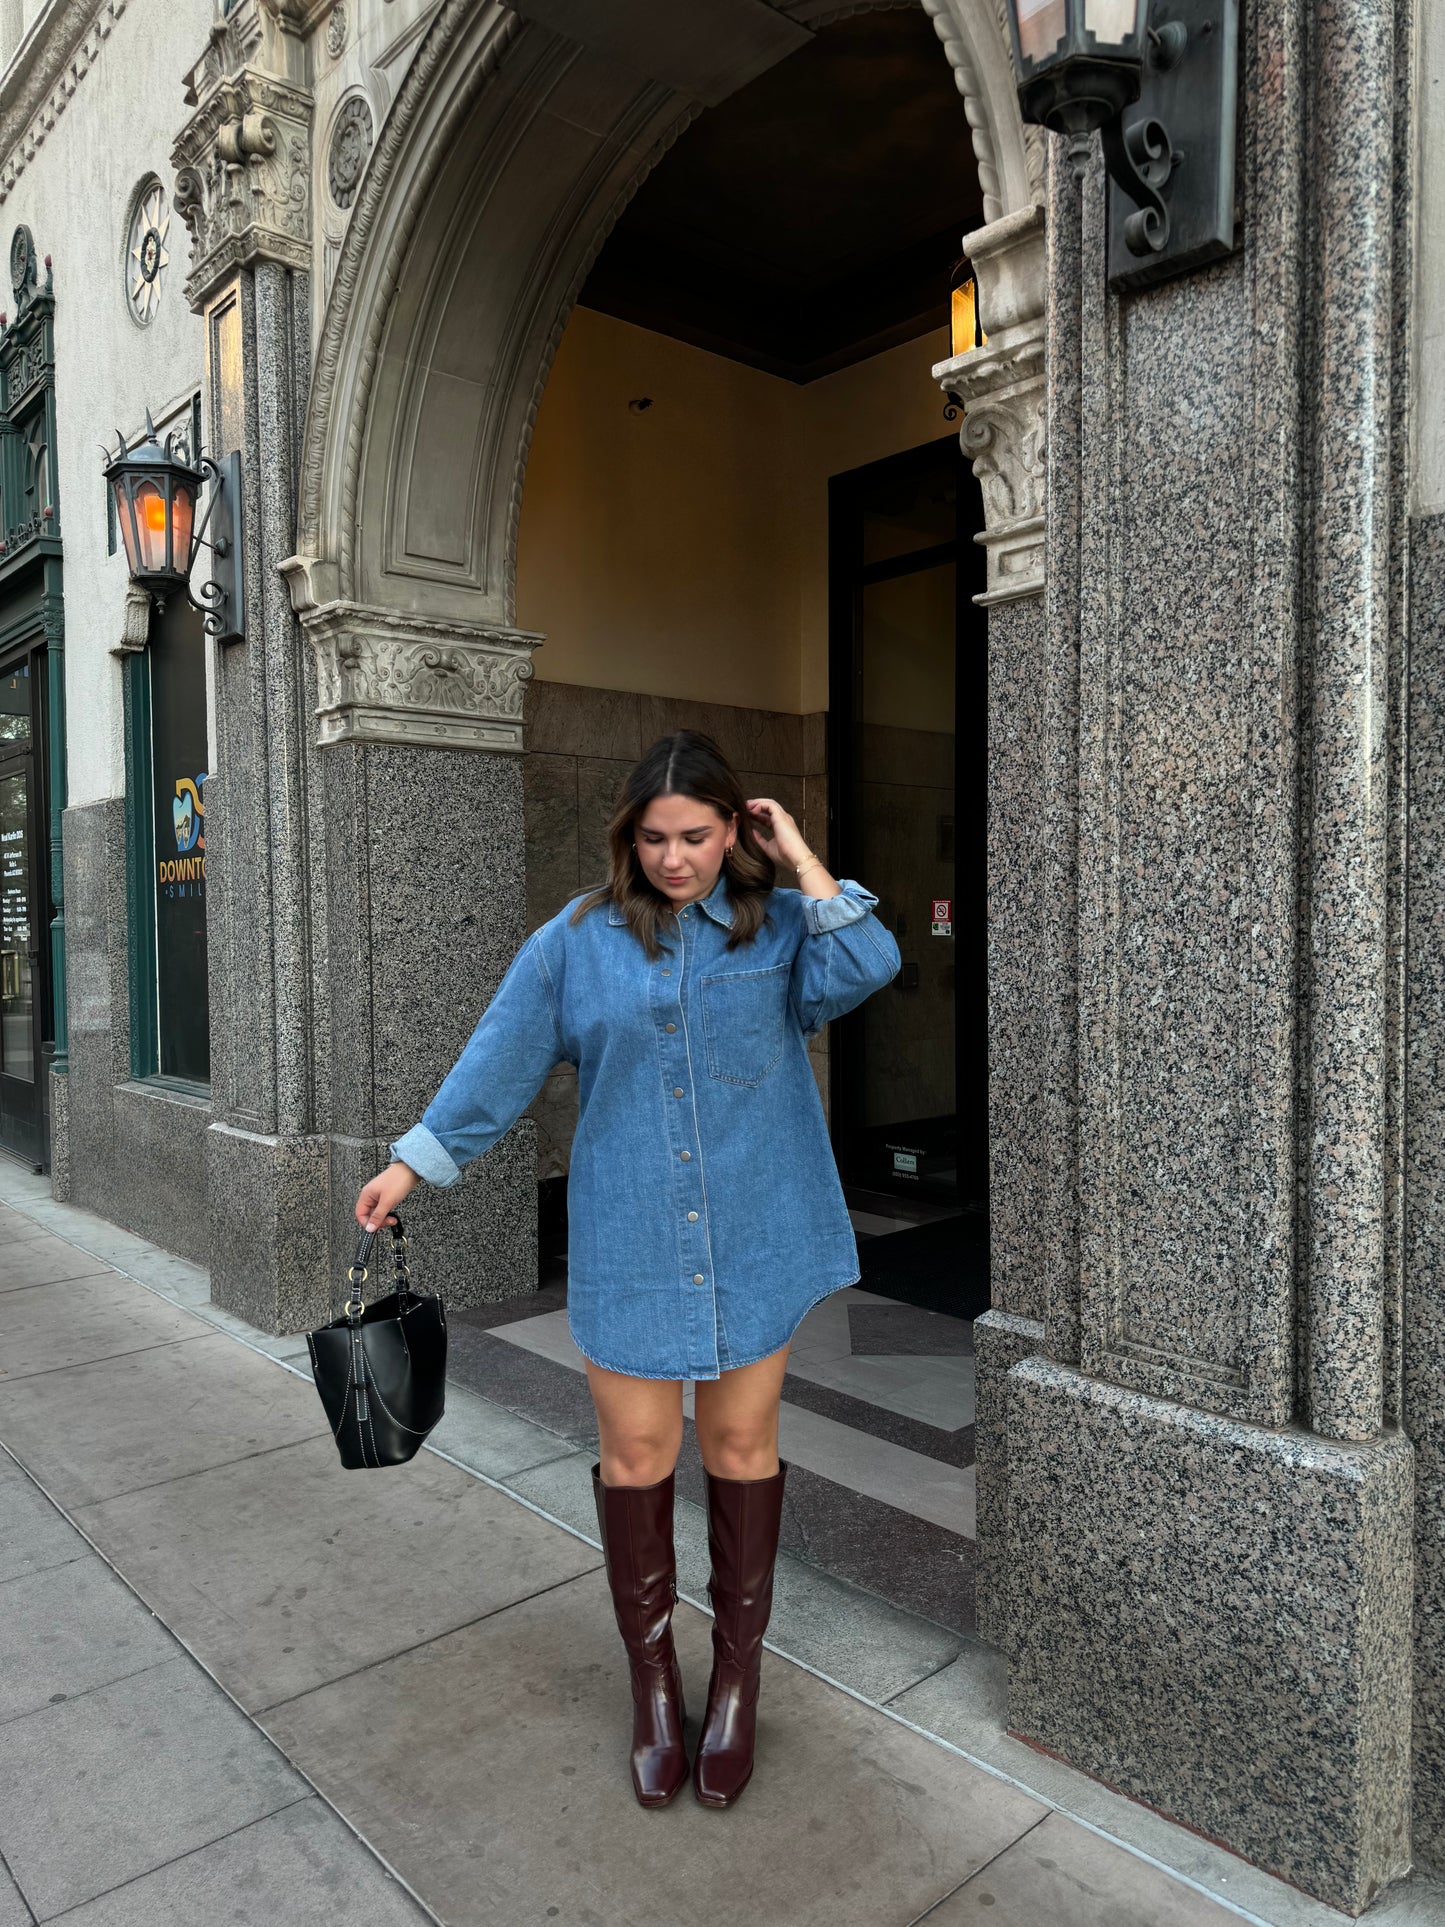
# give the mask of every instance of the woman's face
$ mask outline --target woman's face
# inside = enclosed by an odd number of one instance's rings
[[[663,897],[671,902],[683,902],[706,896],[716,882],[725,853],[736,837],[736,812],[725,819],[713,806],[682,795],[656,796],[636,821],[635,838],[637,854],[645,875]]]

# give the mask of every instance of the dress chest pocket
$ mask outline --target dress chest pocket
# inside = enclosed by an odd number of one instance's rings
[[[700,988],[708,1070],[713,1079],[746,1086],[759,1084],[780,1060],[785,1040],[791,962],[766,969],[714,974],[701,979]]]

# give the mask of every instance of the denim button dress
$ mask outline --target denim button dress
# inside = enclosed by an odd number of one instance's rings
[[[568,1328],[582,1354],[605,1368],[639,1377],[698,1381],[766,1357],[788,1342],[809,1306],[860,1277],[857,1249],[806,1044],[808,1037],[888,983],[901,969],[897,941],[872,912],[878,898],[850,878],[831,899],[775,888],[755,941],[726,950],[733,909],[724,874],[707,895],[664,919],[662,956],[651,962],[616,905],[600,905],[573,926],[571,903],[527,938],[421,1121],[390,1145],[391,1152],[433,1185],[448,1186],[515,1123],[557,1062],[576,1065],[580,1103],[568,1181]]]

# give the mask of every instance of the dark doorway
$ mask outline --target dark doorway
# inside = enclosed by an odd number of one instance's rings
[[[47,809],[41,786],[44,759],[36,749],[43,739],[44,650],[34,648],[0,668],[0,1146],[40,1169],[46,1161],[45,1051],[50,1001],[47,927],[49,916]]]
[[[986,616],[971,598],[985,586],[982,495],[954,435],[834,478],[830,491],[831,752],[835,872],[865,879],[899,945],[903,969],[892,985],[835,1026],[832,1094],[834,1147],[852,1206],[866,1212],[870,1202],[900,1227],[861,1246],[868,1289],[969,1317],[987,1306]]]

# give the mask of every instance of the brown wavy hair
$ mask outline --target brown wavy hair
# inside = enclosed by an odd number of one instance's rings
[[[637,822],[656,796],[684,795],[713,808],[726,823],[735,811],[738,826],[734,846],[724,857],[723,868],[734,914],[726,949],[752,942],[768,914],[768,899],[775,882],[775,866],[757,839],[741,781],[714,739],[703,732],[681,729],[657,740],[625,778],[608,824],[609,870],[607,882],[586,892],[569,918],[574,924],[591,911],[616,902],[651,961],[661,954],[660,934],[670,905],[648,880],[632,843]]]

